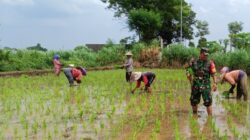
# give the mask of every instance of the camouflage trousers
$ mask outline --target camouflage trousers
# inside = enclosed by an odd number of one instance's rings
[[[192,85],[191,94],[190,101],[192,106],[195,106],[200,103],[200,99],[202,95],[204,107],[205,106],[207,107],[210,106],[212,103],[211,88],[210,84],[199,84],[195,83]]]

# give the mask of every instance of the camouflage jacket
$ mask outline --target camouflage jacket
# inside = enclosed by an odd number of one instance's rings
[[[210,85],[210,76],[216,73],[215,63],[214,65],[213,61],[205,60],[206,61],[202,60],[198,59],[199,60],[196,60],[189,64],[189,65],[186,69],[186,73],[193,76],[193,82],[191,82],[195,85]]]

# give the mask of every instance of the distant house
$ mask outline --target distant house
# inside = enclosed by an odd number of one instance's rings
[[[102,49],[100,48],[102,48],[106,45],[104,44],[85,44],[86,46],[96,52],[100,50]]]

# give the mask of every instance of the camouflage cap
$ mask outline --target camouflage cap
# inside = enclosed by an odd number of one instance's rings
[[[209,55],[209,49],[204,47],[202,49],[201,47],[200,53],[204,53],[205,55]]]

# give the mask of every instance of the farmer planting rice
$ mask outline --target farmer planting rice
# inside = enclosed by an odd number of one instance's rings
[[[237,70],[229,71],[229,68],[227,67],[223,67],[220,72],[221,73],[220,80],[221,78],[221,83],[228,82],[231,86],[231,87],[228,92],[229,93],[234,93],[234,89],[236,86],[237,84],[237,96],[236,96],[239,101],[240,98],[241,100],[242,94],[244,99],[246,102],[248,97],[247,84],[247,74],[242,70]]]
[[[150,72],[144,72],[146,73],[138,72],[134,72],[131,74],[130,81],[130,82],[134,82],[137,81],[137,85],[136,86],[131,92],[132,93],[134,93],[137,88],[140,88],[141,82],[143,81],[145,86],[144,90],[148,92],[148,93],[152,93],[152,91],[151,87],[150,87],[153,82],[155,78],[156,77],[154,73]]]
[[[56,76],[59,76],[60,74],[62,65],[60,61],[59,62],[60,56],[57,54],[55,54],[53,58],[54,70],[54,74],[55,72]]]
[[[133,70],[133,64],[132,53],[131,52],[127,52],[125,55],[127,56],[127,58],[124,65],[123,66],[126,70],[126,81],[129,82],[130,80],[131,75]]]
[[[191,86],[191,95],[190,100],[192,108],[194,114],[197,114],[198,106],[199,105],[201,96],[202,96],[204,102],[204,106],[206,106],[208,115],[212,115],[212,104],[211,87],[210,82],[211,84],[210,77],[211,75],[213,79],[213,90],[216,90],[217,87],[215,77],[216,70],[215,65],[213,62],[214,61],[209,61],[207,57],[208,55],[208,49],[206,48],[202,48],[200,51],[200,55],[198,60],[193,60],[195,61],[191,62],[187,68],[187,75],[189,82],[190,80]],[[188,68],[191,68],[192,73],[190,73],[190,69]]]
[[[81,83],[81,79],[83,75],[86,76],[86,70],[82,67],[74,67],[74,65],[72,64],[68,65],[71,67],[67,68],[64,68],[64,73],[67,78],[69,82],[70,86],[76,86],[80,84]],[[75,84],[75,80],[76,82],[78,84]]]

